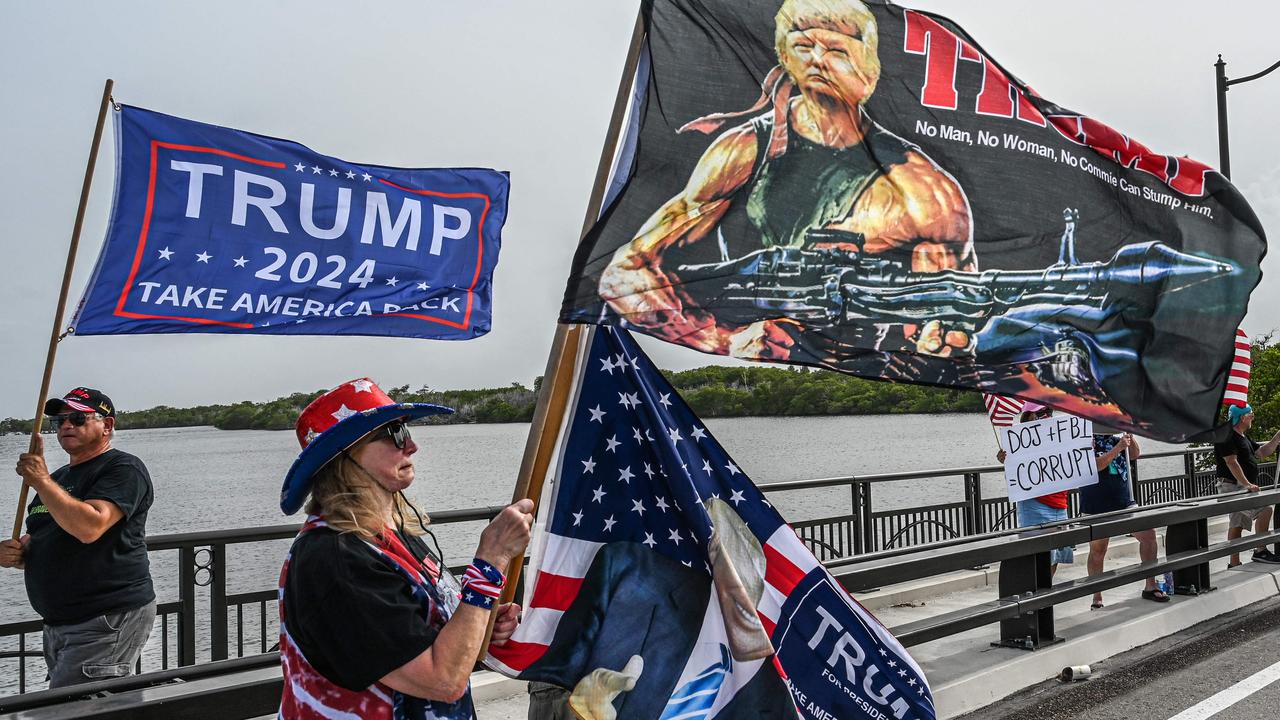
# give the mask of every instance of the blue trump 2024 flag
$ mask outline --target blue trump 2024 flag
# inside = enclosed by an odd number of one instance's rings
[[[553,683],[574,690],[570,702],[582,717],[607,717],[610,704],[620,719],[802,718],[816,720],[864,718],[933,719],[936,715],[924,674],[887,630],[843,590],[709,432],[623,329],[596,328],[584,365],[553,487],[549,490],[529,572],[532,586],[520,628],[502,647],[490,647],[489,664],[516,677]]]
[[[356,164],[321,155],[297,143],[122,106],[116,122],[117,173],[113,212],[106,239],[91,280],[72,321],[75,335],[199,332],[329,335],[348,334],[466,340],[486,333],[491,327],[491,280],[506,214],[509,181],[506,173],[487,169],[405,169]]]

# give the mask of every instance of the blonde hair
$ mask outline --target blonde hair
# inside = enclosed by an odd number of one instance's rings
[[[382,506],[378,501],[376,491],[381,489],[369,474],[350,457],[349,450],[345,450],[315,473],[311,493],[305,508],[308,515],[323,515],[328,525],[343,533],[353,533],[365,539],[373,539],[381,534],[386,523]],[[430,518],[424,518],[401,493],[395,493],[392,500],[397,530],[414,535],[423,535]]]
[[[787,35],[792,32],[821,29],[860,39],[864,49],[863,56],[857,66],[869,87],[868,98],[873,91],[881,73],[881,67],[878,55],[878,28],[874,13],[860,0],[785,0],[775,16],[775,49],[781,62],[787,51]]]

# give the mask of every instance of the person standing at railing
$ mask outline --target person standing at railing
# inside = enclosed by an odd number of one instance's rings
[[[396,403],[369,379],[347,382],[314,400],[301,414],[295,427],[302,451],[285,477],[280,508],[290,515],[306,504],[308,518],[286,557],[280,576],[280,650],[285,680],[279,717],[290,719],[347,717],[401,719],[475,717],[468,682],[485,635],[491,611],[505,581],[501,568],[522,554],[531,533],[533,502],[524,499],[504,509],[481,533],[474,559],[459,582],[447,569],[438,543],[433,552],[419,536],[431,535],[423,518],[402,493],[416,480],[412,457],[418,450],[406,423],[412,419],[453,410],[424,403]],[[500,607],[492,636],[494,644],[504,644],[517,627],[519,605]]]
[[[1068,515],[1068,491],[1061,491],[1034,498],[1015,502],[1018,527],[1026,527],[1066,520]],[[1037,403],[1027,402],[1023,407],[1017,422],[1022,423],[1045,419],[1052,416],[1053,410]],[[1051,550],[1051,575],[1056,573],[1059,563],[1074,563],[1074,545]],[[1004,463],[1006,456],[1005,449],[1000,449],[997,454],[998,462]]]
[[[1260,489],[1256,482],[1258,477],[1258,461],[1274,453],[1280,445],[1280,431],[1266,444],[1261,445],[1247,436],[1254,419],[1254,413],[1251,405],[1239,406],[1232,405],[1228,411],[1228,419],[1232,426],[1232,433],[1223,441],[1214,445],[1219,494],[1241,491],[1256,492]],[[1241,537],[1244,530],[1252,524],[1256,534],[1265,533],[1272,519],[1273,509],[1270,505],[1231,513],[1227,539],[1233,540]],[[1255,550],[1252,555],[1253,562],[1280,563],[1280,557],[1264,547]],[[1239,554],[1231,554],[1228,567],[1234,567],[1241,564]]]
[[[151,478],[141,459],[110,446],[115,427],[115,407],[109,398],[98,390],[81,387],[46,402],[43,413],[51,418],[60,447],[69,454],[71,463],[49,473],[43,452],[43,440],[38,434],[35,452],[21,454],[16,470],[36,494],[28,507],[25,536],[0,542],[0,566],[23,569],[29,602],[44,621],[43,648],[51,688],[130,675],[152,629],[156,608],[145,540],[145,523],[154,496]]]
[[[1098,514],[1123,510],[1137,506],[1132,485],[1130,463],[1140,457],[1141,451],[1136,439],[1130,433],[1116,434],[1095,433],[1093,440],[1099,479],[1098,483],[1080,488],[1080,506],[1082,514]],[[1158,554],[1158,544],[1154,528],[1131,533],[1137,542],[1140,560],[1145,563],[1155,562]],[[1087,562],[1088,574],[1093,576],[1103,573],[1105,557],[1109,548],[1110,537],[1091,540]],[[1157,586],[1156,577],[1146,578],[1141,598],[1157,602],[1169,602],[1169,596]],[[1090,608],[1099,609],[1103,607],[1102,592],[1095,592]]]

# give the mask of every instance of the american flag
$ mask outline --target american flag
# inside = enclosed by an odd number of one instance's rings
[[[1251,347],[1248,336],[1239,328],[1236,333],[1234,357],[1223,400],[1224,405],[1244,406],[1248,404],[1248,392],[1251,369]]]
[[[1021,413],[1025,402],[1019,399],[995,394],[983,393],[983,400],[991,424],[995,427],[1011,427]]]
[[[707,508],[732,508],[762,549],[763,580],[754,611],[776,654],[746,663],[726,655],[729,642],[714,588],[697,613],[701,627],[690,651],[658,650],[645,658],[644,673],[668,673],[671,678],[654,691],[659,703],[643,716],[625,692],[613,701],[621,718],[662,717],[707,718],[742,716],[742,706],[725,707],[759,673],[777,673],[774,701],[806,718],[860,717],[935,718],[932,698],[921,670],[888,631],[838,585],[623,329],[602,327],[592,331],[555,478],[544,499],[529,572],[530,584],[522,623],[507,645],[492,649],[488,664],[513,676],[547,681],[571,689],[593,666],[569,671],[549,658],[565,656],[568,645],[578,656],[599,657],[598,649],[578,646],[608,639],[596,631],[628,609],[621,585],[600,595],[607,603],[590,622],[561,628],[562,617],[581,618],[581,598],[596,598],[587,572],[608,548],[642,554],[650,564],[673,566],[689,578],[688,584],[712,587],[714,561],[707,556],[713,522]]]

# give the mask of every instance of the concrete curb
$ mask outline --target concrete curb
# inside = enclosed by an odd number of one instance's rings
[[[1095,664],[1100,661],[1257,602],[1280,595],[1280,571],[1255,564],[1247,564],[1237,572],[1215,571],[1216,590],[1195,597],[1177,596],[1165,606],[1133,599],[1109,605],[1106,613],[1077,612],[1058,619],[1056,631],[1065,641],[1033,652],[989,647],[990,629],[950,655],[934,657],[921,663],[930,678],[939,720],[961,716],[1057,675],[1063,667]]]

